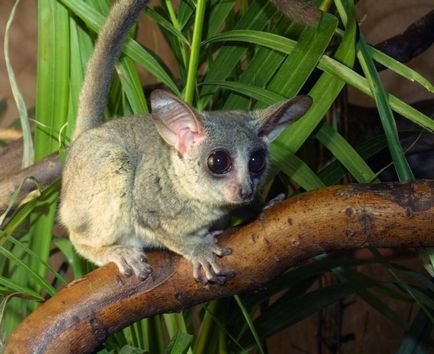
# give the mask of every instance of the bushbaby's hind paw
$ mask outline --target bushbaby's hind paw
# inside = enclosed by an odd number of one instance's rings
[[[147,258],[145,254],[142,250],[136,248],[124,247],[120,246],[114,248],[108,256],[108,262],[114,262],[118,267],[121,273],[128,277],[129,277],[135,274],[139,280],[145,280],[149,276],[152,271],[151,266],[147,262]]]

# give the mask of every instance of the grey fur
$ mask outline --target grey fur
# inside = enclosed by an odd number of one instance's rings
[[[102,73],[101,69],[112,72],[115,59],[119,54],[121,43],[105,43],[114,40],[121,41],[136,17],[145,1],[120,0],[114,6],[102,31],[89,67],[82,93],[76,138],[69,150],[64,170],[59,218],[69,231],[71,241],[80,254],[97,265],[114,262],[125,275],[135,274],[143,280],[152,272],[142,248],[168,248],[193,262],[193,277],[205,281],[224,282],[231,272],[220,267],[215,257],[229,254],[230,250],[218,247],[212,227],[221,223],[233,207],[250,201],[264,180],[266,170],[256,175],[247,168],[253,152],[266,149],[268,143],[291,121],[301,116],[312,103],[308,97],[299,97],[280,103],[261,111],[247,112],[199,112],[168,92],[157,90],[151,95],[152,115],[119,118],[102,125],[100,123],[112,74]],[[209,156],[217,149],[227,151],[233,160],[230,170],[223,175],[215,175],[207,168]],[[104,76],[103,83],[97,82]]]

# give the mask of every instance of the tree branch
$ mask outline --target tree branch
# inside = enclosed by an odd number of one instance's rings
[[[434,181],[418,181],[404,184],[395,183],[383,184],[334,186],[303,194],[271,207],[257,220],[235,231],[227,232],[219,238],[219,243],[234,250],[232,254],[219,260],[224,266],[235,270],[237,275],[223,286],[198,284],[193,280],[191,264],[183,258],[168,252],[154,252],[149,254],[149,260],[154,270],[151,277],[141,283],[134,277],[126,278],[118,273],[116,266],[112,264],[102,267],[74,282],[47,301],[23,321],[11,336],[5,347],[5,354],[92,352],[111,334],[139,319],[162,313],[178,311],[195,304],[258,288],[297,262],[326,251],[364,247],[421,247],[434,246],[433,227],[434,208],[432,204]]]
[[[434,9],[413,23],[403,32],[375,45],[374,47],[389,56],[402,63],[406,63],[428,49],[434,43],[434,31],[432,30],[434,23]],[[379,72],[387,68],[379,63],[375,63],[376,68]],[[359,63],[356,63],[355,70],[360,73],[362,70]]]
[[[7,209],[11,197],[16,190],[23,184],[15,200],[14,206],[16,205],[28,194],[38,188],[37,181],[42,188],[46,187],[49,185],[61,176],[62,168],[58,153],[53,153],[42,160],[22,170],[17,170],[17,168],[13,168],[0,174],[0,214]],[[1,162],[6,162],[6,166],[8,166],[8,160],[14,157],[14,149],[10,153],[0,157]],[[17,144],[17,148],[21,147]]]
[[[434,33],[433,29],[434,23],[434,9],[409,26],[404,32],[375,45],[376,48],[395,59],[403,63],[406,63],[426,50],[434,43]],[[385,68],[378,64],[377,70],[382,70]]]

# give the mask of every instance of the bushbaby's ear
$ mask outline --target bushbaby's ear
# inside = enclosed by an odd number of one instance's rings
[[[173,146],[182,156],[189,146],[203,137],[203,128],[197,112],[194,109],[174,95],[164,90],[154,90],[150,96],[153,120],[160,135],[168,144]]]
[[[254,111],[254,116],[258,125],[258,136],[265,138],[269,142],[275,139],[289,123],[294,121],[301,117],[308,109],[312,103],[312,99],[308,96],[297,96],[292,99],[275,104],[265,109]]]

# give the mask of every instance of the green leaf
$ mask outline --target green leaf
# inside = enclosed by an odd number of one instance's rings
[[[142,114],[149,111],[149,109],[144,95],[142,86],[139,75],[137,71],[134,63],[131,59],[127,57],[122,57],[120,61],[119,73],[123,80],[120,80],[123,90],[125,93],[132,111],[133,115]]]
[[[302,33],[298,42],[281,66],[271,82],[267,85],[267,89],[273,92],[278,92],[282,95],[288,98],[295,96],[306,82],[310,75],[317,65],[320,59],[329,45],[337,26],[337,18],[326,13],[322,17],[318,27],[306,27]]]
[[[399,348],[394,354],[426,354],[430,353],[432,349],[431,336],[434,326],[433,322],[429,320],[423,312],[419,311],[413,321],[409,329],[407,330]]]
[[[185,0],[180,2],[180,4],[178,14],[178,19],[180,26],[180,30],[184,30],[187,25],[192,18],[194,13],[195,5],[195,4],[193,0]],[[167,0],[165,1],[169,1],[171,0]]]
[[[246,66],[241,74],[237,77],[237,81],[241,83],[264,88],[276,74],[283,62],[287,57],[287,55],[265,47],[258,47],[254,52],[248,62],[242,66]],[[245,110],[250,108],[251,100],[239,94],[231,93],[228,97],[223,107],[225,110],[236,109],[243,109]],[[289,23],[286,17],[282,16],[275,26],[276,29],[281,28],[282,32],[288,33],[288,36],[293,36],[295,31],[299,29],[294,23]]]
[[[286,145],[291,151],[295,152],[313,131],[322,117],[327,111],[344,85],[343,81],[326,73],[323,74],[309,94],[314,99],[314,105],[303,118],[286,129],[277,140],[282,143],[286,141]],[[295,42],[286,38],[274,34],[248,30],[233,30],[210,38],[206,43],[211,43],[215,41],[240,41],[262,45],[284,53],[289,54],[295,46]],[[353,63],[355,51],[354,49],[355,27],[353,26],[348,29],[340,46],[336,53],[337,57],[351,65]]]
[[[180,43],[178,44],[184,44],[189,46],[190,44],[186,37],[183,34],[179,29],[175,27],[173,23],[170,22],[156,11],[153,9],[149,7],[148,6],[145,10],[146,13],[153,21],[176,37]]]
[[[274,34],[249,30],[236,30],[223,33],[209,38],[205,43],[222,42],[243,42],[266,46],[279,52],[289,54],[295,45],[294,41]],[[343,87],[344,81],[364,93],[372,97],[373,95],[369,87],[367,79],[358,74],[345,65],[346,61],[342,58],[336,60],[324,55],[318,63],[318,68],[335,77],[341,82]],[[391,108],[398,113],[417,124],[432,132],[434,131],[434,120],[422,113],[390,94],[387,94]],[[348,39],[345,47],[348,55],[353,56],[348,65],[352,65],[354,59],[353,52],[354,48],[355,28],[350,27],[346,32],[352,40]],[[327,79],[322,86],[318,99],[323,99],[322,95],[333,96],[334,86],[332,84],[330,90],[328,86],[329,79]],[[221,79],[217,75],[216,80]],[[345,51],[341,49],[341,54]],[[351,45],[353,48],[346,47]],[[351,32],[347,31],[352,28]],[[345,42],[345,35],[343,40]]]
[[[214,317],[219,306],[219,302],[214,300],[209,302],[205,307],[205,312],[200,324],[200,327],[197,335],[196,336],[193,348],[195,354],[201,354],[205,353],[208,348],[210,340],[210,336],[211,336],[215,328]]]
[[[201,84],[206,85],[215,86],[216,89],[221,88],[228,89],[246,96],[252,98],[257,101],[266,103],[268,105],[281,101],[285,99],[282,95],[274,93],[265,89],[247,84],[241,82],[231,81],[224,81],[217,80],[213,81],[206,81]]]
[[[70,17],[70,37],[71,53],[75,53],[70,57],[70,69],[71,73],[70,78],[70,96],[67,126],[66,129],[66,137],[71,138],[74,131],[80,94],[86,69],[86,65],[93,51],[93,45],[91,36],[82,28],[75,17]]]
[[[172,338],[167,348],[164,353],[171,354],[183,354],[187,353],[191,343],[193,336],[190,335],[186,333],[179,332]]]
[[[56,291],[42,276],[29,267],[29,265],[21,259],[17,257],[14,253],[8,250],[4,247],[0,245],[0,254],[4,257],[8,258],[9,261],[15,264],[19,267],[23,268],[23,270],[29,275],[27,276],[36,282],[41,288],[45,289],[50,296],[54,295]]]
[[[52,136],[56,136],[55,132],[61,130],[68,118],[70,95],[69,87],[70,63],[70,38],[69,34],[70,26],[68,10],[60,2],[49,0],[40,0],[38,4],[38,53],[37,76],[36,120],[48,128],[48,134],[37,125],[35,131],[35,145],[36,159],[39,160],[54,151],[58,150],[59,144]],[[51,241],[56,213],[56,192],[46,195],[44,200],[39,201],[35,204],[35,208],[30,216],[32,225],[30,232],[30,248],[44,261],[48,260],[51,245]],[[30,267],[43,277],[46,271],[45,265],[35,258],[30,258]]]
[[[53,241],[55,245],[56,245],[66,258],[69,264],[72,268],[74,274],[74,278],[77,279],[81,278],[86,272],[83,271],[83,262],[82,258],[78,256],[72,245],[70,240],[65,238],[54,238]]]
[[[214,35],[218,30],[224,23],[233,8],[235,4],[235,0],[212,0],[210,4],[211,7],[209,16],[208,17],[209,19],[207,23],[206,30],[206,36],[208,37]]]
[[[396,125],[388,99],[387,95],[384,89],[379,76],[376,70],[368,47],[362,34],[360,32],[359,37],[359,49],[358,58],[369,83],[371,91],[375,99],[381,120],[388,143],[388,145],[395,167],[398,176],[401,181],[409,180],[415,178],[405,157],[400,143]]]
[[[214,61],[210,63],[206,76],[206,81],[224,80],[231,74],[240,61],[243,55],[246,53],[247,49],[241,46],[223,46],[219,51]],[[269,11],[274,11],[272,5],[268,2],[265,3],[257,0],[250,3],[246,13],[240,18],[235,27],[237,29],[245,28],[259,30],[263,29],[269,22]],[[200,96],[202,99],[206,98],[210,101],[210,96],[217,90],[212,87],[203,87],[200,92]],[[203,44],[209,43],[217,36],[213,36],[208,40],[204,41]],[[216,37],[220,38],[220,34]]]
[[[29,119],[25,102],[17,83],[15,75],[11,62],[9,52],[9,35],[12,22],[15,17],[16,9],[20,0],[16,0],[6,25],[4,37],[4,52],[5,64],[9,79],[11,88],[17,107],[19,113],[20,121],[23,137],[23,153],[22,168],[27,167],[34,162],[35,154],[33,140],[30,127]]]
[[[5,238],[7,242],[8,242],[12,243],[15,247],[15,249],[19,249],[23,251],[23,252],[31,257],[36,258],[40,261],[39,262],[43,264],[46,268],[62,285],[66,285],[68,283],[67,282],[63,276],[62,276],[52,267],[48,263],[41,259],[39,257],[33,250],[26,246],[26,244],[20,240],[15,239],[13,236],[7,234],[1,230],[0,231],[0,236]]]
[[[235,295],[234,297],[244,317],[252,335],[255,341],[257,347],[260,353],[264,354],[265,353],[263,348],[262,347],[260,339],[253,323],[253,321],[251,317],[243,303],[241,299],[238,295]]]
[[[258,45],[264,46],[282,53],[286,54],[290,54],[295,47],[297,42],[295,41],[273,33],[263,32],[258,30],[246,29],[233,30],[217,34],[209,38],[202,43],[205,45],[220,42],[243,42]],[[207,79],[210,79],[207,75]]]
[[[324,122],[319,130],[317,131],[316,136],[323,145],[333,154],[358,182],[363,183],[368,183],[375,179],[375,174],[363,159],[356,151],[336,130],[331,127],[328,123]]]
[[[367,79],[335,60],[324,55],[319,63],[318,68],[334,75],[338,76],[347,83],[363,93],[367,94],[368,96],[373,97],[373,95],[370,89]],[[431,132],[434,131],[434,120],[389,93],[385,95],[388,97],[391,108],[396,112],[406,118],[421,126]]]
[[[131,39],[127,40],[123,50],[124,54],[128,56],[133,60],[141,65],[159,80],[169,87],[174,93],[179,94],[179,91],[175,83],[158,62],[149,52],[142,47],[135,41]],[[59,0],[90,27],[93,31],[98,32],[104,23],[104,16],[99,13],[93,8],[83,1],[65,0]]]
[[[36,120],[41,123],[49,129],[48,135],[37,125],[35,131],[35,151],[37,160],[41,159],[50,153],[58,149],[58,142],[50,138],[55,131],[60,131],[62,127],[66,122],[68,117],[69,91],[69,75],[70,57],[69,34],[69,19],[67,9],[62,5],[56,1],[48,0],[40,0],[38,4],[38,54],[37,73]]]
[[[352,270],[345,270],[338,268],[333,270],[333,274],[342,282],[347,284],[354,289],[355,292],[366,302],[384,316],[392,322],[398,325],[403,329],[407,329],[409,324],[403,319],[385,303],[376,296],[371,293],[368,289],[370,287],[375,286],[375,282],[372,282],[369,277],[366,276],[359,272]]]
[[[309,95],[313,100],[314,104],[303,117],[303,118],[286,128],[276,141],[281,142],[291,151],[296,152],[302,145],[318,125],[323,117],[329,109],[344,86],[344,82],[340,78],[324,72],[309,93]],[[355,26],[349,26],[346,30],[344,37],[335,54],[336,58],[349,65],[353,65],[355,54],[354,42],[356,34]]]
[[[344,297],[351,294],[354,291],[346,284],[337,284],[328,287],[313,291],[298,297],[292,298],[281,298],[278,303],[273,304],[254,321],[254,325],[258,332],[261,339],[267,338],[281,330],[302,320],[335,303]],[[243,345],[247,344],[252,345],[250,338],[246,343],[242,342]]]
[[[379,152],[387,148],[387,144],[384,134],[367,140],[356,147],[356,150],[360,157],[366,161],[369,158]],[[342,165],[339,161],[336,160],[332,162],[319,173],[319,176],[326,185],[330,185],[338,183],[345,175],[346,171]]]
[[[368,46],[369,50],[371,53],[373,59],[384,66],[393,71],[412,82],[416,82],[425,88],[428,92],[434,93],[434,86],[431,82],[408,66],[398,61],[387,55],[375,48]]]
[[[322,277],[326,273],[338,267],[345,269],[362,265],[381,264],[381,260],[375,259],[360,260],[362,259],[333,258],[327,254],[323,254],[314,258],[313,262],[290,270],[280,275],[274,280],[267,284],[267,287],[254,293],[249,294],[245,296],[248,307],[259,305],[271,297],[287,289],[296,289],[300,287],[300,283],[305,282],[310,280],[314,281]]]
[[[28,287],[23,286],[17,282],[14,281],[7,277],[1,276],[0,274],[0,285],[6,288],[7,288],[9,293],[19,293],[21,297],[26,297],[33,298],[34,300],[43,301],[44,299],[39,293]]]
[[[271,164],[279,169],[303,188],[308,191],[312,190],[319,189],[325,186],[319,177],[312,171],[308,165],[295,155],[290,152],[283,146],[282,147],[278,142],[270,146]]]

